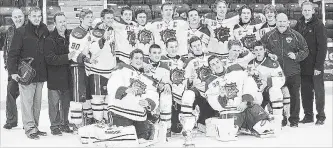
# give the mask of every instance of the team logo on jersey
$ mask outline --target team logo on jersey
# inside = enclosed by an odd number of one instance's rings
[[[153,39],[153,35],[151,31],[144,29],[142,30],[140,30],[138,34],[138,38],[139,42],[145,45],[150,43]]]
[[[238,95],[236,94],[240,91],[237,89],[237,84],[235,83],[226,83],[224,86],[224,88],[226,92],[226,97],[229,99],[233,99]]]
[[[164,31],[160,32],[161,38],[164,43],[166,43],[167,40],[171,38],[176,38],[176,30],[170,29],[165,29],[167,30],[162,30]]]
[[[291,37],[287,37],[286,39],[287,43],[291,43],[292,39]]]
[[[252,76],[256,83],[259,89],[263,84],[262,81],[259,76],[259,75],[254,74],[253,76]]]
[[[247,49],[251,49],[249,50],[253,49],[254,44],[256,41],[256,36],[253,34],[249,35],[247,35],[241,39],[242,42],[245,48],[246,47]]]
[[[148,86],[141,81],[140,80],[131,78],[130,81],[130,87],[137,87],[138,89],[136,95],[137,96],[141,96],[141,95],[146,93],[146,87]]]
[[[127,35],[128,35],[127,39],[130,45],[132,45],[134,48],[135,44],[136,36],[134,31],[127,31]]]
[[[179,68],[177,67],[171,71],[171,75],[170,75],[172,83],[177,85],[182,84],[185,79],[185,70],[181,69],[177,69]]]
[[[207,80],[206,79],[207,77],[212,74],[212,73],[211,69],[207,66],[204,66],[200,67],[200,68],[196,70],[198,76],[201,81]]]
[[[226,27],[222,27],[221,25],[221,27],[214,29],[215,39],[216,37],[218,41],[224,43],[226,41],[227,41],[230,36],[230,29]]]

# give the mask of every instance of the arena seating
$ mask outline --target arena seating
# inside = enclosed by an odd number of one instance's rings
[[[211,10],[208,4],[192,4],[192,8],[196,8],[198,10],[200,15],[207,14],[205,13],[210,13],[211,11]]]
[[[329,3],[325,4],[326,15],[325,16],[326,18],[331,19],[333,18],[333,3]]]
[[[249,4],[249,5],[253,10],[253,11],[258,13],[262,13],[263,7],[264,9],[265,4],[262,4],[256,3],[254,4]]]

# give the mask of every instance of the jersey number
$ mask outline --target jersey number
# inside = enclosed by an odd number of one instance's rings
[[[72,43],[71,48],[71,49],[78,50],[80,48],[80,44]]]

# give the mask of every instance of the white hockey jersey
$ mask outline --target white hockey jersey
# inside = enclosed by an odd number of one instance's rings
[[[285,77],[283,72],[278,62],[279,61],[275,61],[268,57],[266,57],[262,60],[264,61],[259,62],[255,60],[252,60],[249,64],[250,67],[253,68],[260,73],[263,79],[267,81],[267,87],[276,87],[281,88],[285,83]]]
[[[246,101],[252,101],[257,104],[261,104],[262,100],[262,96],[260,92],[258,92],[257,84],[251,76],[248,76],[248,73],[244,71],[242,67],[238,63],[230,66],[226,69],[226,73],[224,77],[220,77],[212,75],[206,80],[207,84],[206,86],[207,92],[206,90],[207,99],[209,103],[214,110],[221,111],[225,110],[231,107],[237,107],[241,102]],[[243,100],[242,96],[246,94],[253,96],[253,100]],[[225,91],[225,97],[220,97],[221,91]]]
[[[127,118],[136,121],[142,121],[146,120],[147,116],[147,110],[154,111],[159,103],[158,100],[159,96],[156,88],[153,84],[153,80],[138,70],[131,66],[126,64],[120,64],[119,66],[120,68],[112,73],[107,86],[108,94],[108,110],[116,114]],[[125,91],[130,87],[138,87],[137,93],[136,95],[130,94],[126,94]],[[145,108],[139,105],[139,100],[147,100],[149,104],[149,108]]]
[[[256,25],[251,22],[244,24],[240,23],[235,25],[233,29],[233,34],[236,40],[238,40],[242,41],[244,47],[248,49],[252,49],[253,47],[253,45],[257,39],[256,36],[257,28],[256,30]]]
[[[161,83],[161,82],[165,84],[171,84],[170,75],[170,70],[167,65],[166,63],[161,62],[155,63],[158,65],[153,64],[148,58],[146,61],[145,59],[145,64],[144,68],[145,70],[145,74],[153,78],[155,83]]]
[[[205,52],[209,49],[207,49],[209,44],[210,44],[211,37],[212,33],[208,28],[207,24],[203,24],[201,22],[199,28],[193,29],[189,27],[187,31],[187,38],[188,42],[191,38],[191,37],[196,36],[200,38],[205,48],[204,50]],[[187,46],[190,47],[190,45]]]
[[[149,30],[147,29],[147,25],[148,27],[150,23],[149,22],[144,26],[142,26],[138,24],[137,25],[135,29],[136,37],[136,48],[141,49],[143,52],[145,57],[148,57],[149,53],[149,49],[151,45],[155,43],[155,41],[153,33]]]
[[[112,26],[114,30],[115,34],[115,40],[116,50],[115,52],[117,57],[122,61],[127,64],[131,63],[130,62],[130,58],[129,56],[130,52],[134,50],[136,45],[136,38],[135,29],[136,23],[134,22],[130,22],[132,23],[128,24],[121,18],[115,18],[115,20]]]
[[[187,36],[186,31],[189,27],[187,22],[181,19],[176,19],[172,20],[169,22],[165,22],[165,21],[161,19],[157,19],[147,26],[148,30],[152,31],[155,39],[155,43],[159,45],[162,49],[163,53],[166,54],[166,46],[165,44],[168,39],[172,38],[176,38],[178,42],[179,48],[178,55],[179,55],[183,56],[188,54],[187,40]]]
[[[83,26],[79,26],[75,28],[74,28],[70,35],[69,40],[69,52],[76,51],[77,51],[71,60],[72,60],[75,62],[79,61],[77,59],[81,53],[86,56],[88,56],[88,54],[91,42],[91,34],[90,29],[87,30],[82,27]]]
[[[211,27],[213,30],[213,37],[208,47],[208,50],[209,52],[218,56],[226,57],[228,53],[228,40],[233,39],[233,29],[234,25],[238,24],[239,20],[239,16],[238,15],[230,18],[219,21],[216,16],[217,15],[211,15],[204,18],[204,23]]]
[[[99,29],[94,29],[92,32],[92,42],[90,46],[89,51],[92,60],[96,60],[97,62],[98,63],[90,64],[86,64],[86,70],[88,74],[89,75],[93,74],[97,74],[106,77],[104,78],[109,78],[113,69],[116,65],[115,47],[114,38],[114,34],[113,30],[107,30],[107,31]],[[107,39],[103,38],[104,34],[108,34],[110,38]]]
[[[269,25],[268,22],[263,23],[261,26],[260,24],[258,28],[257,26],[257,33],[256,31],[257,40],[260,40],[261,39],[263,35],[276,28],[276,24],[272,25]]]
[[[185,77],[185,72],[184,68],[185,64],[184,65],[185,59],[185,58],[178,56],[177,56],[173,58],[167,55],[161,57],[161,62],[165,63],[168,67],[170,70],[170,79],[172,86],[172,92],[174,101],[175,101],[179,104],[181,104],[181,99],[184,91],[187,84],[187,80]]]
[[[192,85],[192,86],[197,88],[200,92],[204,92],[205,90],[205,80],[208,76],[212,74],[212,72],[210,68],[209,69],[208,61],[209,55],[204,55],[202,56],[194,57],[190,58],[186,61],[185,72],[185,78],[189,79],[192,75],[195,75],[196,78],[193,80]]]

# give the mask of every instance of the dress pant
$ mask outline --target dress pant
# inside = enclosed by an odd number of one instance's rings
[[[319,120],[325,120],[326,118],[324,110],[325,104],[325,96],[324,77],[323,72],[319,75],[314,76],[312,75],[302,75],[301,78],[301,88],[302,104],[305,116],[308,117],[313,118],[313,105],[314,99],[315,97],[315,101],[317,113],[316,118]]]
[[[18,117],[16,99],[18,98],[19,94],[19,87],[18,82],[17,82],[10,77],[8,77],[7,91],[6,104],[6,124],[8,124],[17,125],[18,121]]]
[[[60,128],[60,125],[68,125],[69,123],[68,118],[70,103],[71,97],[70,99],[71,93],[70,95],[71,91],[69,90],[53,90],[49,89],[48,92],[48,107],[50,123],[51,123],[50,129],[53,130],[56,128]]]
[[[37,83],[32,83],[28,85],[25,85],[19,84],[19,89],[21,97],[21,108],[23,125],[25,132],[26,135],[31,135],[29,134],[37,133],[38,129],[39,120],[41,107],[42,94],[42,90],[44,82],[35,82]]]
[[[297,123],[299,122],[300,104],[300,90],[301,76],[298,74],[295,75],[286,77],[286,80],[285,87],[286,85],[289,90],[290,96],[290,115],[289,119],[288,119],[290,123]]]

